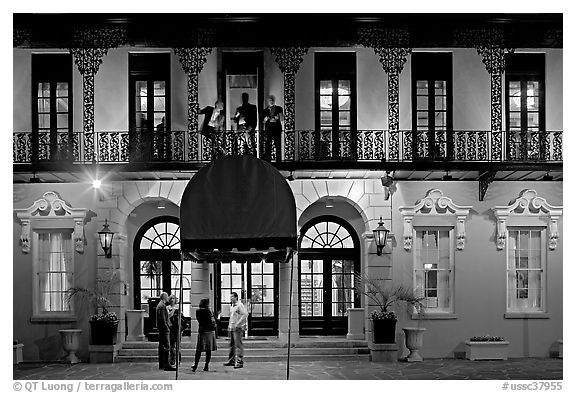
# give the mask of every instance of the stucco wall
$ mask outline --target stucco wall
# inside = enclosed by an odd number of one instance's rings
[[[549,319],[504,319],[506,308],[506,250],[496,250],[496,221],[490,209],[495,206],[507,206],[511,200],[515,200],[523,189],[533,189],[552,205],[562,206],[562,183],[550,182],[495,182],[490,185],[484,201],[478,201],[478,182],[397,182],[397,191],[392,195],[393,215],[392,227],[397,245],[402,244],[403,222],[398,207],[415,205],[417,200],[423,198],[428,190],[438,188],[456,204],[473,206],[466,222],[467,241],[464,250],[455,252],[455,275],[454,279],[456,320],[423,320],[421,325],[427,329],[422,353],[424,357],[452,357],[454,352],[464,352],[463,341],[475,335],[489,334],[506,337],[510,342],[510,357],[546,357],[554,348],[555,342],[562,337],[562,274],[563,270],[562,245],[564,240],[561,234],[557,250],[547,251],[547,309]],[[413,251],[405,251],[400,245],[393,249],[394,274],[396,281],[412,284]],[[417,326],[417,321],[408,320],[403,316],[403,320],[399,321],[399,326]],[[562,219],[558,225],[562,234]]]
[[[70,323],[59,323],[29,322],[33,312],[32,294],[33,278],[32,252],[26,254],[22,252],[20,243],[21,225],[14,214],[13,227],[13,338],[24,344],[24,361],[34,360],[47,361],[57,360],[65,354],[61,348],[59,329],[79,328],[83,330],[81,338],[81,348],[78,354],[81,359],[87,360],[88,352],[89,326],[87,320],[88,314],[78,313],[78,321]],[[25,185],[14,185],[13,192],[14,209],[24,209],[29,207],[47,191],[55,191],[74,208],[90,208],[89,216],[94,216],[98,202],[96,193],[82,184],[52,184],[48,185],[40,184],[29,184]],[[93,287],[96,274],[96,257],[99,246],[96,232],[102,228],[98,226],[96,218],[92,217],[90,221],[84,227],[86,243],[83,255],[74,251],[74,281],[76,286]]]

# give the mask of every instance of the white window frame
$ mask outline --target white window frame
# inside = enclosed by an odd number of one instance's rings
[[[450,249],[449,251],[450,261],[448,269],[433,269],[436,271],[449,271],[449,279],[447,291],[449,304],[448,308],[435,308],[429,307],[427,299],[425,302],[425,314],[429,315],[438,314],[446,314],[453,315],[454,313],[455,287],[454,282],[455,273],[454,269],[455,263],[455,255],[454,226],[420,226],[414,228],[414,238],[417,237],[418,232],[425,231],[449,231],[449,241]],[[413,255],[414,281],[414,289],[416,290],[418,295],[426,296],[426,277],[424,277],[424,286],[419,285],[417,274],[418,271],[424,272],[427,270],[414,251]],[[438,277],[437,282],[436,290],[439,291]]]
[[[24,254],[29,254],[32,248],[33,287],[32,296],[32,311],[31,322],[67,322],[77,320],[72,304],[68,311],[41,311],[41,297],[39,285],[39,272],[40,266],[38,246],[39,242],[39,237],[38,233],[47,231],[66,232],[70,233],[73,250],[70,250],[72,256],[71,267],[72,275],[74,279],[74,250],[80,254],[84,253],[84,225],[88,210],[84,208],[72,208],[69,203],[62,199],[56,191],[47,191],[43,196],[26,209],[14,209],[15,213],[22,226],[21,238],[21,249]]]
[[[442,312],[425,309],[423,317],[427,319],[456,319],[455,308],[455,294],[456,278],[455,274],[456,258],[456,250],[461,251],[465,248],[466,237],[465,224],[472,206],[463,206],[457,205],[439,189],[430,189],[423,198],[419,200],[412,206],[399,207],[404,223],[404,250],[411,252],[414,237],[416,233],[414,229],[418,229],[427,227],[432,228],[448,227],[452,228],[450,240],[451,247],[452,285],[450,289],[450,298],[451,310]],[[415,259],[413,256],[412,274],[415,275]],[[412,315],[413,320],[420,317],[416,311]]]
[[[507,277],[506,282],[506,310],[507,314],[516,313],[540,313],[545,314],[547,310],[546,306],[547,282],[547,263],[546,240],[546,228],[539,226],[509,226],[507,229],[507,239],[509,239],[511,231],[540,231],[540,269],[535,269],[525,268],[519,269],[511,269],[510,252],[510,242],[507,241],[506,252],[506,273]],[[509,275],[517,270],[538,271],[542,273],[540,281],[541,285],[540,293],[541,299],[540,298],[541,309],[525,308],[514,308],[509,305],[512,303],[512,289],[509,285]]]
[[[42,311],[42,305],[44,301],[40,285],[40,274],[42,271],[40,259],[39,243],[40,245],[39,237],[40,233],[45,233],[49,232],[56,233],[61,233],[69,236],[70,242],[70,249],[68,251],[71,258],[69,266],[67,266],[66,272],[71,274],[72,278],[71,277],[72,287],[74,282],[74,254],[72,244],[72,228],[53,228],[49,229],[35,229],[33,232],[32,251],[33,269],[33,318],[37,319],[74,317],[74,309],[72,303],[67,311]]]
[[[549,252],[556,250],[559,238],[558,222],[563,213],[563,207],[551,205],[533,189],[522,190],[518,197],[507,206],[497,206],[492,208],[497,220],[497,227],[496,246],[498,251],[505,250],[506,254],[503,259],[505,265],[503,270],[508,274],[509,242],[509,228],[525,227],[530,228],[544,228],[541,247],[543,268],[543,282],[542,311],[526,310],[509,310],[508,276],[506,275],[505,318],[548,318],[546,298],[547,284],[547,275],[546,264]]]

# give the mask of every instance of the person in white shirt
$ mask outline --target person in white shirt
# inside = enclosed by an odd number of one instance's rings
[[[238,294],[235,292],[231,292],[231,303],[230,316],[228,328],[228,332],[230,337],[230,345],[229,360],[223,365],[228,366],[234,366],[235,369],[243,367],[243,345],[242,338],[247,327],[247,321],[248,313],[245,306],[240,302],[238,300]]]

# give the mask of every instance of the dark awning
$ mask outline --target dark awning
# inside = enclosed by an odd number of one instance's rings
[[[223,157],[202,168],[189,182],[183,194],[180,209],[181,250],[197,260],[218,261],[235,259],[239,262],[253,260],[285,260],[289,251],[296,248],[296,208],[293,194],[284,177],[269,163],[248,155]]]

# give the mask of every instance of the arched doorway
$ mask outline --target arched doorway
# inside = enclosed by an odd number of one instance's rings
[[[299,301],[300,335],[339,335],[346,334],[347,328],[346,309],[360,306],[360,296],[354,288],[354,273],[360,271],[360,251],[359,240],[353,227],[345,220],[336,216],[324,215],[315,218],[306,223],[300,232],[299,254]]]
[[[180,286],[180,235],[179,218],[170,216],[161,216],[150,220],[141,227],[135,237],[133,252],[134,309],[148,309],[148,300],[159,297],[161,292],[178,293]],[[183,297],[180,302],[184,317],[190,317],[190,289],[191,261],[184,261],[183,269]]]

